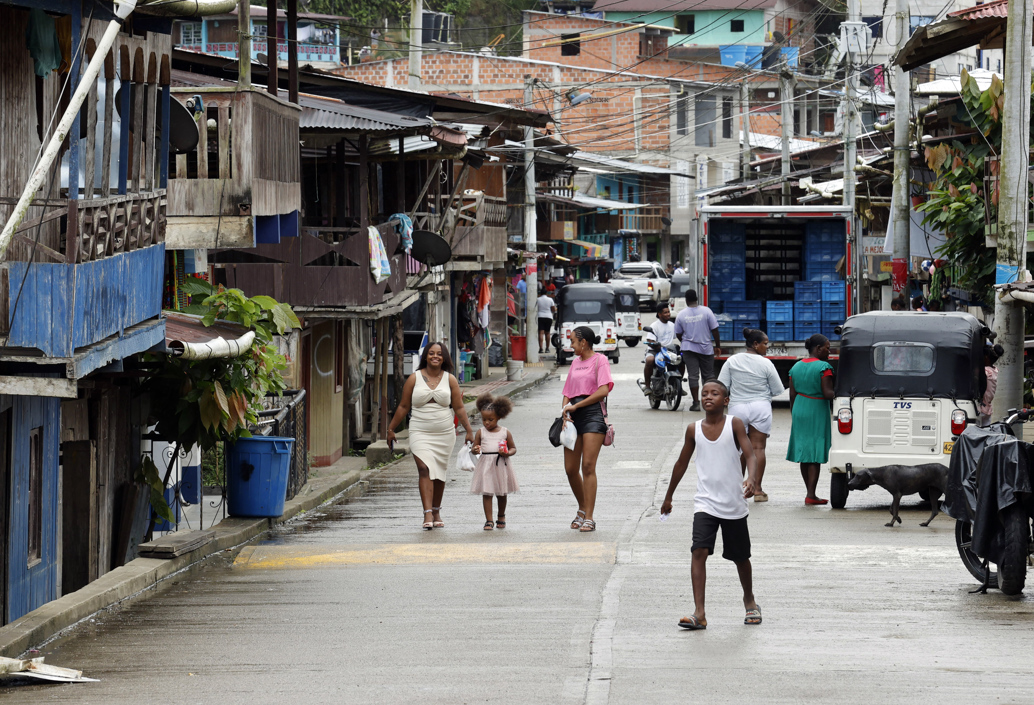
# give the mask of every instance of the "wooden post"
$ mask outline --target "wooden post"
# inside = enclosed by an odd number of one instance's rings
[[[278,21],[278,13],[277,0],[270,0],[267,4],[267,92],[276,97],[278,93],[278,40],[277,33]]]
[[[243,90],[251,87],[251,71],[252,51],[250,8],[250,0],[241,0],[238,4],[238,38],[239,42],[238,75],[238,83]]]
[[[405,137],[399,137],[398,146],[398,156],[396,180],[397,196],[397,212],[402,213],[406,213],[407,205],[405,190],[406,185],[405,174],[405,163],[404,159],[405,153]]]
[[[346,227],[346,214],[349,210],[347,205],[350,201],[349,196],[347,191],[345,159],[345,143],[343,139],[336,144],[335,151],[336,168],[333,175],[336,193],[336,198],[334,199],[335,223],[338,227]]]
[[[392,409],[396,408],[401,400],[401,394],[404,381],[404,367],[405,361],[403,319],[401,312],[394,317],[394,325],[395,327],[393,345],[394,350],[393,359],[394,390],[392,402]]]
[[[370,223],[370,184],[369,161],[369,139],[368,135],[364,134],[359,136],[359,194],[360,228],[364,234]]]
[[[376,320],[372,328],[373,337],[374,375],[373,385],[370,390],[371,408],[371,442],[377,442],[379,435],[380,427],[379,423],[380,415],[380,382],[383,369],[381,365],[380,346],[383,339],[380,329],[380,320]]]
[[[351,410],[352,406],[349,402],[351,387],[349,367],[350,360],[349,353],[353,321],[346,319],[339,324],[343,326],[343,333],[344,349],[341,354],[344,367],[342,400],[343,406],[342,423],[342,455],[347,456],[351,450]]]
[[[387,382],[388,374],[387,375],[389,340],[389,327],[390,319],[386,317],[381,318],[382,334],[382,371],[381,384],[379,392],[380,429],[386,429],[389,420],[388,415]]]
[[[287,40],[288,62],[288,94],[290,102],[297,104],[299,91],[298,66],[297,25],[298,17],[297,0],[287,0]]]

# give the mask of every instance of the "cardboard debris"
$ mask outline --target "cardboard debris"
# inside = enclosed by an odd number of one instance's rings
[[[98,682],[97,680],[83,676],[81,671],[44,664],[44,657],[24,660],[0,657],[0,677],[29,677],[41,680],[57,682]]]

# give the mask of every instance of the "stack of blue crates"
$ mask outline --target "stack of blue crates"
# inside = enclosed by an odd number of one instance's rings
[[[820,221],[807,224],[804,243],[804,257],[805,279],[809,281],[837,281],[840,277],[836,270],[836,264],[845,255],[845,235],[843,231],[843,224],[834,221],[826,222]]]
[[[742,340],[742,330],[746,328],[759,329],[761,324],[762,301],[733,301],[723,301],[723,313],[731,319],[729,322],[719,322],[719,335],[724,340]]]
[[[766,305],[767,333],[770,341],[783,342],[793,340],[794,330],[794,303],[790,301],[768,301]]]
[[[822,315],[822,328],[821,333],[831,340],[839,340],[840,336],[835,332],[835,328],[843,323],[846,317],[846,284],[842,281],[822,281],[822,299],[821,303]]]
[[[709,238],[710,255],[711,265],[708,273],[709,289],[709,301],[720,302],[732,301],[737,302],[746,300],[746,270],[745,263],[746,247],[745,232],[735,230],[727,232],[720,231],[716,228]]]

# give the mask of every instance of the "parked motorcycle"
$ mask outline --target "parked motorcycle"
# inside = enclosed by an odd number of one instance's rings
[[[641,379],[636,381],[639,386],[648,397],[651,408],[657,409],[663,401],[668,409],[674,411],[678,409],[683,395],[681,372],[679,368],[682,360],[681,356],[659,343],[649,334],[645,343],[654,357],[654,369],[647,388],[647,381]]]
[[[987,588],[996,585],[1007,595],[1019,594],[1023,590],[1028,559],[1031,554],[1031,519],[1034,514],[1032,470],[1034,466],[1034,446],[1015,437],[1011,425],[1029,420],[1034,412],[1025,410],[1011,410],[1004,421],[984,427],[968,426],[954,444],[950,460],[948,481],[943,510],[957,520],[955,535],[959,554],[967,569],[983,586],[977,590],[984,593]]]

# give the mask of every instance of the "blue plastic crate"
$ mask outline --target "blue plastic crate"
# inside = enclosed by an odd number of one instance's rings
[[[719,336],[724,342],[736,341],[740,342],[744,341],[743,332],[744,328],[757,329],[761,329],[761,322],[756,319],[743,319],[745,320],[719,321]]]
[[[846,283],[843,281],[828,281],[821,282],[822,302],[844,302],[846,298]]]
[[[724,307],[724,313],[728,315],[734,320],[754,320],[756,321],[761,319],[762,302],[758,301],[726,301]]]
[[[839,281],[841,278],[839,273],[832,267],[827,269],[806,267],[805,271],[805,275],[808,280],[814,282],[828,282]]]
[[[746,298],[746,287],[742,285],[731,285],[727,286],[711,286],[708,291],[709,293],[709,300],[736,301],[744,301]]]
[[[842,301],[823,301],[821,304],[821,321],[842,323],[846,316],[846,303]]]
[[[821,324],[817,322],[811,323],[795,323],[794,328],[794,339],[798,341],[805,341],[813,335],[817,333],[821,333]]]
[[[822,323],[821,333],[826,336],[830,340],[840,340],[840,335],[835,332],[836,327],[843,325],[841,321],[836,323]]]
[[[791,322],[777,322],[769,320],[767,324],[767,333],[770,340],[778,342],[792,341],[794,338],[794,324]]]
[[[746,279],[746,269],[744,263],[717,262],[712,264],[709,274],[709,281],[714,284],[719,285],[726,285],[732,283],[737,283],[745,285]]]
[[[788,322],[792,323],[794,311],[793,312],[794,303],[791,301],[768,301],[766,305],[766,319],[770,322]]]
[[[794,322],[810,322],[819,323],[822,319],[822,307],[821,303],[817,301],[813,302],[799,301],[794,304]]]
[[[795,301],[805,301],[816,302],[821,300],[821,283],[806,281],[799,281],[794,282],[795,296]]]
[[[729,249],[730,250],[711,251],[711,257],[712,267],[717,263],[734,263],[745,264],[746,259],[744,250],[742,248],[737,250]]]
[[[719,337],[724,341],[729,341],[734,339],[735,322],[723,322],[719,321],[718,328]]]
[[[804,249],[805,263],[824,262],[835,262],[844,256],[845,249],[842,243],[806,243]]]

